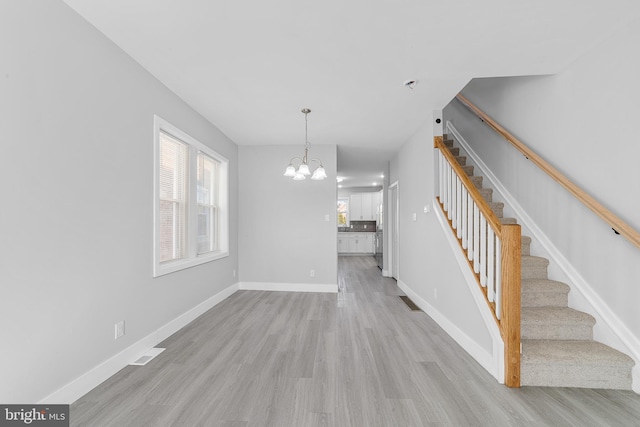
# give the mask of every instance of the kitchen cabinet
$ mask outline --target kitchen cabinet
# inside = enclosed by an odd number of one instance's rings
[[[355,193],[350,196],[349,215],[350,221],[355,221],[364,220],[371,221],[376,220],[378,210],[380,202],[380,195],[379,191],[374,193]]]
[[[350,250],[350,246],[349,244],[351,240],[351,236],[346,236],[346,233],[338,233],[338,253],[348,253]]]
[[[338,232],[338,254],[375,254],[375,233],[369,232],[358,233],[346,232]]]

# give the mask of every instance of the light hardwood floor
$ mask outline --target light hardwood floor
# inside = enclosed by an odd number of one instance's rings
[[[340,257],[339,262],[339,294],[239,291],[161,344],[168,349],[145,367],[127,367],[71,405],[71,426],[276,426],[280,427],[347,426],[640,426],[640,396],[632,392],[600,390],[524,387],[520,389],[509,389],[497,383],[423,312],[409,310],[398,296],[402,294],[394,280],[383,278],[372,257]]]

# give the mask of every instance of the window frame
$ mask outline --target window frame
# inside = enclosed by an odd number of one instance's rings
[[[345,207],[345,225],[341,225],[338,223],[338,227],[341,228],[348,228],[349,226],[349,210],[350,198],[348,197],[338,197],[337,202],[338,205],[341,201],[344,201]],[[339,220],[339,218],[340,212],[337,212],[338,222]]]
[[[154,148],[153,231],[153,277],[157,277],[206,263],[229,256],[229,163],[228,159],[157,115],[154,115],[154,135],[153,140]],[[187,188],[186,205],[185,256],[180,259],[160,262],[160,136],[162,132],[178,140],[187,146],[187,167],[186,176]],[[218,169],[216,187],[217,195],[216,200],[217,226],[213,236],[217,238],[217,250],[198,254],[198,211],[197,184],[198,158],[199,152],[215,160]]]

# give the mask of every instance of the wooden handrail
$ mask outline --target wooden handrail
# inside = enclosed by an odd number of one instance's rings
[[[612,227],[614,231],[622,235],[638,248],[640,248],[640,233],[629,225],[587,193],[575,184],[536,153],[515,137],[489,116],[463,96],[464,95],[458,94],[456,97],[462,104],[470,110],[497,133],[504,138],[525,156],[557,182],[597,215]]]

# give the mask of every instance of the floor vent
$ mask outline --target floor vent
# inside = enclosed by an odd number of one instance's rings
[[[400,299],[413,311],[420,311],[420,309],[409,297],[405,296],[400,296]]]
[[[137,366],[143,366],[150,362],[154,358],[165,350],[165,348],[151,348],[134,362],[130,363],[130,365]]]

